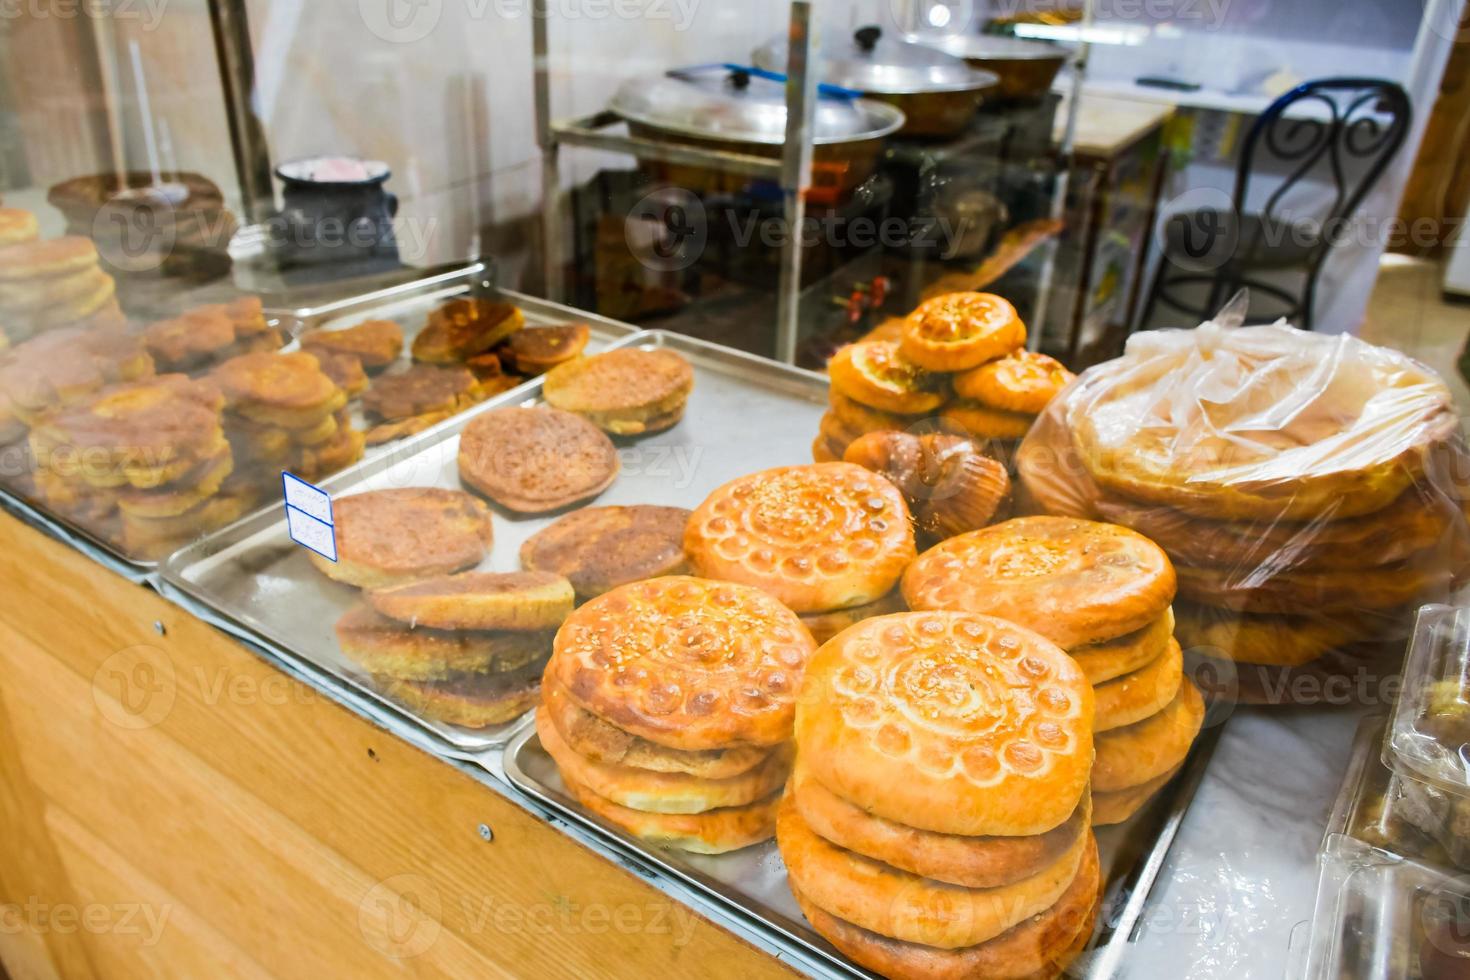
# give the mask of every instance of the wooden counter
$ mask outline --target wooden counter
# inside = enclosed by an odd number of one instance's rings
[[[14,980],[36,977],[299,976],[320,980],[337,976],[738,977],[793,975],[786,966],[558,832],[458,770],[384,732],[143,587],[135,586],[7,515],[0,515],[0,854],[0,961]]]

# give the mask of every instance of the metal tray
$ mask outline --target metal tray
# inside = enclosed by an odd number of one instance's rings
[[[492,285],[490,267],[482,262],[430,274],[419,279],[315,307],[265,310],[269,323],[286,331],[291,339],[281,350],[297,350],[301,335],[318,330],[343,329],[367,319],[390,319],[403,325],[406,343],[401,365],[388,368],[389,372],[405,369],[412,361],[407,348],[425,323],[428,312],[447,299],[478,289],[519,306],[525,314],[527,326],[543,325],[574,320],[590,323],[593,331],[587,350],[593,353],[640,331],[635,326]],[[0,485],[0,505],[81,549],[132,580],[142,580],[159,567],[161,561],[138,559],[88,528],[65,518],[13,489]],[[402,439],[367,448],[359,464],[371,462],[402,444]],[[367,430],[359,398],[348,404],[354,428]],[[514,389],[495,395],[496,399],[512,397],[539,384],[533,378]]]
[[[506,779],[517,789],[575,823],[602,836],[635,859],[699,889],[743,915],[756,920],[828,965],[833,975],[878,980],[878,976],[853,963],[809,927],[790,892],[782,859],[774,840],[723,855],[702,855],[649,845],[584,808],[567,794],[556,765],[541,745],[533,726],[528,726],[509,741],[501,761]],[[1096,829],[1105,886],[1097,926],[1087,950],[1067,972],[1068,977],[1109,980],[1118,974],[1126,949],[1142,919],[1148,896],[1215,747],[1221,725],[1200,736],[1179,776],[1140,812],[1124,824]]]
[[[639,327],[493,285],[493,268],[482,262],[435,272],[420,279],[322,305],[279,312],[279,317],[293,339],[284,350],[298,350],[300,338],[310,333],[347,329],[369,319],[391,320],[403,327],[404,349],[397,362],[375,376],[405,372],[412,365],[411,344],[426,324],[429,312],[447,300],[475,291],[517,305],[524,313],[527,327],[578,321],[587,323],[594,329],[588,347],[589,354],[605,348],[608,341],[639,332]],[[347,405],[353,426],[364,432],[371,427],[363,413],[360,398],[355,398]],[[365,459],[402,440],[367,447]],[[536,379],[529,379],[511,391],[526,391],[536,384]]]
[[[339,677],[453,748],[472,753],[503,744],[515,723],[472,730],[423,718],[376,692],[368,676],[340,654],[333,629],[336,620],[361,598],[358,589],[329,581],[309,563],[306,551],[288,538],[283,504],[277,503],[174,553],[158,570],[166,583],[238,624],[256,643],[298,664],[307,663]],[[390,487],[418,486],[462,489],[457,470],[458,436],[471,419],[486,411],[526,400],[526,393],[517,388],[494,397],[409,439],[380,447],[380,451],[319,484],[334,496]],[[500,512],[495,519],[495,544],[487,568],[507,570],[518,568],[519,524]],[[593,322],[589,350],[605,350],[634,341],[641,335],[624,327],[612,333]],[[540,379],[528,384],[539,389]]]
[[[35,526],[85,553],[102,564],[133,582],[142,582],[158,565],[160,561],[140,559],[130,555],[117,544],[102,537],[92,529],[55,512],[38,500],[30,497],[14,486],[0,482],[0,505]],[[267,309],[264,314],[270,326],[290,330],[291,314]],[[27,440],[23,440],[15,446],[28,446]],[[25,448],[26,459],[30,459],[29,448]]]
[[[676,349],[695,365],[696,380],[683,421],[670,430],[640,439],[617,439],[622,467],[617,481],[590,505],[649,503],[693,507],[721,483],[764,466],[809,460],[809,439],[826,404],[826,381],[820,376],[680,336],[655,332],[610,336],[594,321],[592,328],[600,349],[632,343]],[[285,533],[284,506],[278,504],[170,556],[160,571],[166,581],[249,630],[259,643],[285,656],[320,666],[380,700],[457,750],[476,752],[505,743],[513,724],[477,731],[423,719],[375,693],[368,678],[341,655],[331,626],[359,597],[356,589],[326,581]],[[394,486],[432,486],[461,489],[457,470],[458,436],[470,419],[492,408],[539,401],[540,379],[506,393],[322,482],[334,496]],[[485,568],[518,570],[520,544],[559,516],[526,518],[497,511],[493,549]]]

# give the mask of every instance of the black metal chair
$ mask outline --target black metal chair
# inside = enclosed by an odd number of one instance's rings
[[[1253,124],[1241,150],[1230,208],[1206,207],[1180,211],[1166,217],[1153,283],[1138,326],[1149,326],[1158,303],[1187,314],[1190,326],[1208,319],[1242,287],[1281,303],[1266,316],[1257,302],[1257,322],[1272,321],[1282,315],[1304,329],[1313,329],[1318,275],[1334,247],[1349,230],[1353,215],[1401,148],[1411,121],[1410,99],[1404,89],[1392,81],[1358,78],[1333,78],[1306,83],[1277,99]],[[1287,197],[1306,182],[1314,182],[1328,189],[1328,205],[1310,214],[1287,209]],[[1273,165],[1286,173],[1259,210],[1247,209],[1249,191],[1261,168]],[[1285,288],[1279,280],[1300,276],[1300,289]],[[1204,299],[1191,301],[1184,290]]]

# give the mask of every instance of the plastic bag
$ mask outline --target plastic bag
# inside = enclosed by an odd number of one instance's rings
[[[1154,539],[1170,554],[1179,576],[1180,641],[1221,671],[1216,692],[1255,702],[1332,700],[1326,679],[1356,672],[1392,653],[1419,604],[1445,600],[1470,563],[1470,533],[1465,514],[1470,465],[1449,390],[1432,370],[1402,354],[1349,337],[1311,334],[1284,324],[1239,328],[1239,307],[1194,330],[1152,331],[1133,335],[1123,356],[1091,368],[1049,405],[1017,452],[1022,499],[1028,509],[1124,524]],[[1391,698],[1391,692],[1345,690],[1342,699]]]

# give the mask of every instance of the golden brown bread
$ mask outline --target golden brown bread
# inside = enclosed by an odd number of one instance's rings
[[[1013,305],[1000,296],[978,292],[955,292],[934,297],[922,303],[904,319],[901,328],[900,350],[911,361],[928,370],[946,372],[964,371],[1012,352],[1026,343],[1026,329]]]
[[[48,240],[26,241],[0,249],[0,282],[12,282],[59,276],[84,270],[98,264],[99,254],[91,239],[79,236],[65,236]]]
[[[1222,607],[1248,606],[1253,612],[1289,616],[1308,610],[1317,615],[1348,614],[1391,609],[1419,603],[1450,587],[1454,572],[1441,557],[1431,553],[1422,560],[1409,559],[1375,568],[1296,569],[1266,568],[1217,569],[1180,565],[1178,569],[1179,594],[1199,604]]]
[[[365,369],[376,370],[386,367],[397,359],[402,351],[404,340],[401,325],[388,320],[368,320],[343,330],[323,330],[304,335],[301,340],[302,348],[307,351],[329,351],[357,356]]]
[[[479,564],[487,555],[493,539],[491,513],[484,504],[465,492],[435,488],[398,488],[353,494],[333,501],[337,562],[312,553],[313,564],[331,579],[364,588],[381,588],[459,571]]]
[[[692,569],[705,577],[736,581],[762,588],[798,613],[821,612],[871,603],[889,593],[916,552],[904,497],[887,479],[847,462],[775,468],[735,479],[715,490],[692,514],[683,541]]]
[[[953,382],[956,395],[979,403],[984,406],[1002,411],[1034,415],[1041,413],[1049,403],[1075,376],[1059,362],[1045,354],[1023,350],[1017,350],[955,377]]]
[[[621,806],[600,796],[578,783],[563,779],[579,803],[598,816],[617,827],[656,846],[665,846],[702,854],[721,854],[750,846],[774,837],[779,793],[745,806],[715,809],[695,814],[668,814],[640,811]]]
[[[523,311],[510,304],[472,296],[450,299],[430,313],[426,324],[412,342],[412,356],[417,361],[439,364],[458,363],[485,352],[523,327],[525,320]]]
[[[337,397],[341,390],[321,370],[316,358],[306,353],[259,352],[230,359],[215,369],[211,377],[224,393],[228,407],[244,411],[257,421],[276,422],[263,414],[262,410],[284,413],[282,427],[306,427],[297,421],[305,417],[311,424],[341,407]]]
[[[865,341],[845,346],[838,350],[827,363],[832,387],[848,398],[870,408],[902,415],[915,415],[933,412],[944,403],[946,395],[942,376],[929,373],[902,354],[897,343],[890,341]]]
[[[382,615],[365,605],[356,606],[346,612],[334,626],[342,654],[370,674],[409,680],[441,680],[462,674],[511,672],[544,661],[552,646],[552,632],[459,631],[413,628]]]
[[[792,885],[816,907],[869,931],[905,941],[949,950],[972,947],[998,937],[1017,924],[1052,907],[1064,895],[1077,876],[1094,842],[1090,833],[1078,835],[1056,860],[1031,876],[1009,884],[986,889],[966,888],[926,879],[837,847],[818,836],[805,824],[788,793],[777,814],[777,842]]]
[[[502,349],[517,372],[528,375],[541,374],[580,355],[587,345],[590,335],[590,326],[584,322],[522,328],[510,336]]]
[[[1174,599],[1176,572],[1164,552],[1148,539],[1124,527],[1068,518],[1039,516],[1018,518],[942,542],[919,557],[905,573],[903,587],[906,600],[913,609],[959,609],[996,616],[1029,627],[1067,649],[1120,637],[1155,621]]]
[[[521,546],[520,559],[525,568],[557,573],[567,577],[580,597],[591,598],[624,584],[658,576],[680,574],[687,570],[682,537],[691,512],[684,508],[638,505],[584,508],[565,515],[532,536]]]
[[[1134,815],[1180,771],[1182,764],[1163,774],[1136,786],[1111,792],[1094,794],[1093,801],[1094,805],[1092,821],[1093,826],[1107,826],[1123,823]]]
[[[678,420],[695,381],[690,363],[675,351],[624,348],[570,361],[554,368],[546,375],[543,391],[547,404],[582,416],[606,431],[620,435],[635,435],[662,430]]]
[[[807,613],[800,616],[802,622],[812,634],[814,641],[820,645],[855,624],[874,617],[907,611],[900,590],[894,589],[877,601],[859,606],[819,613]]]
[[[570,583],[559,575],[531,571],[527,572],[468,572],[437,577],[372,591],[367,596],[369,603],[380,613],[413,626],[447,630],[497,630],[536,631],[556,629],[572,611],[575,597]]]
[[[1092,762],[1093,691],[1083,674],[1065,653],[1039,634],[997,619],[964,612],[903,613],[863,621],[822,646],[809,664],[796,711],[796,736],[805,765],[827,788],[876,816],[926,830],[969,836],[1042,834],[1069,819],[1085,791]]]
[[[534,707],[538,694],[540,663],[534,663],[517,671],[455,675],[444,680],[422,682],[389,677],[374,677],[375,683],[386,695],[418,714],[447,723],[472,728],[483,728],[513,721]]]
[[[770,596],[749,586],[672,575],[622,586],[585,603],[559,629],[548,675],[558,681],[577,704],[620,729],[672,748],[691,750],[720,749],[736,744],[773,746],[789,740],[798,688],[814,643],[795,615]]]
[[[428,364],[416,364],[401,372],[381,375],[375,379],[362,398],[363,409],[373,416],[389,422],[433,412],[457,413],[482,399],[480,383],[471,371],[462,366],[443,366]]]
[[[521,513],[545,513],[595,497],[613,483],[619,470],[617,451],[605,434],[580,417],[551,407],[504,407],[477,416],[461,432],[457,463],[462,481],[506,509]]]
[[[939,414],[942,419],[961,432],[973,438],[991,440],[1015,440],[1023,438],[1030,430],[1035,418],[1031,415],[997,409],[974,401],[957,400],[945,405]]]
[[[1174,636],[1175,628],[1175,616],[1171,608],[1147,626],[1114,639],[1070,649],[1068,653],[1077,663],[1092,684],[1096,686],[1137,670],[1154,661],[1165,653]]]
[[[1163,653],[1154,661],[1135,671],[1095,687],[1095,732],[1104,732],[1140,721],[1161,711],[1177,696],[1183,677],[1183,661],[1181,649],[1177,641],[1170,640]]]
[[[1203,723],[1205,710],[1202,697],[1192,682],[1185,678],[1176,697],[1163,711],[1132,725],[1097,734],[1095,741],[1097,754],[1093,769],[1093,791],[1098,794],[1116,792],[1142,784],[1176,768],[1183,762]]]
[[[662,772],[591,760],[576,753],[565,742],[543,706],[536,711],[536,730],[542,745],[567,780],[576,782],[618,805],[646,812],[688,814],[754,803],[778,791],[785,784],[794,752],[789,743],[776,747],[756,767],[733,776],[713,779],[676,772]]]
[[[684,773],[702,778],[723,779],[749,771],[764,761],[772,751],[769,747],[742,745],[695,751],[670,748],[623,731],[577,705],[555,679],[543,679],[542,702],[558,733],[572,751],[593,761],[658,772]]]
[[[1360,617],[1349,615],[1322,615],[1314,612],[1282,616],[1245,613],[1189,603],[1177,603],[1176,607],[1178,620],[1177,635],[1183,649],[1204,655],[1246,663],[1287,667],[1302,666],[1320,658],[1333,649],[1351,642],[1356,635],[1371,632]]]
[[[1068,820],[1042,835],[976,837],[934,833],[872,815],[824,787],[798,759],[788,790],[802,819],[814,833],[837,846],[925,878],[971,888],[997,887],[1030,877],[1055,861],[1090,825],[1090,797],[1086,795]]]
[[[951,950],[904,942],[860,928],[817,907],[797,887],[792,889],[800,908],[815,930],[855,963],[894,980],[1055,980],[1084,948],[1092,934],[1100,900],[1101,875],[1095,840],[1071,885],[1052,907],[1027,919],[993,939],[973,947]]]

